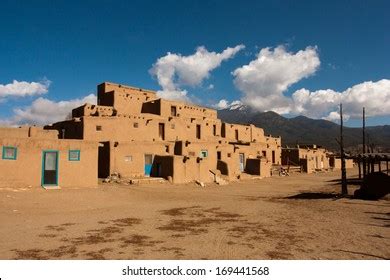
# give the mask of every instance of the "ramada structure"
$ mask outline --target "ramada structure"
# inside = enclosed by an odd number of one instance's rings
[[[40,128],[36,127],[0,128],[0,139],[1,151],[0,171],[3,182],[28,184],[34,186],[52,187],[83,186],[96,186],[99,178],[106,178],[112,174],[118,174],[125,178],[162,177],[174,183],[184,183],[196,180],[203,182],[238,180],[244,173],[265,177],[271,176],[272,166],[282,164],[281,138],[264,135],[263,129],[250,125],[229,124],[218,119],[216,110],[185,103],[160,99],[153,91],[105,82],[97,87],[97,105],[87,104],[72,110],[72,118]],[[290,154],[290,161],[298,161]],[[325,168],[328,166],[319,165],[315,168]],[[321,157],[321,162],[327,161]]]

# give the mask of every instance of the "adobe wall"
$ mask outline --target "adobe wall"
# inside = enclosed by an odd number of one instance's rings
[[[337,170],[341,170],[341,158],[332,157],[330,160],[330,167]],[[353,159],[345,159],[346,169],[349,169],[354,167],[354,164]]]
[[[299,157],[301,158],[305,158],[312,162],[314,167],[314,169],[327,169],[330,167],[329,164],[329,160],[327,156],[326,150],[322,148],[316,148],[312,149],[308,148],[299,148]]]
[[[264,138],[266,139],[267,155],[266,154],[267,159],[273,163],[274,164],[279,165],[282,163],[281,159],[282,155],[281,142],[281,137],[277,137],[267,136]],[[275,159],[273,162],[272,152],[274,152],[275,158]]]
[[[162,142],[158,143],[138,141],[121,141],[115,142],[110,142],[110,174],[117,172],[123,177],[144,177],[145,168],[145,154],[149,154],[161,156],[168,155],[173,155],[174,143]]]
[[[108,106],[96,105],[87,103],[83,105],[72,110],[72,116],[73,118],[77,118],[85,116],[112,116],[116,115],[116,111],[112,106]]]
[[[61,187],[97,187],[97,143],[92,143],[84,141],[74,140],[55,140],[32,138],[6,138],[0,137],[0,172],[1,182],[0,187],[26,186],[41,187],[42,173],[42,169],[43,151],[48,150],[55,150],[59,152],[59,158],[58,185]],[[2,159],[2,146],[11,146],[17,148],[17,156],[15,160],[10,160]],[[69,150],[80,150],[80,161],[69,161],[68,156]]]
[[[157,99],[155,92],[148,90],[137,88],[111,83],[106,82],[98,85],[98,105],[109,106],[113,106],[115,110],[119,113],[123,114],[136,115],[141,114],[142,108],[143,103],[153,99]]]
[[[297,148],[283,148],[282,151],[282,155],[281,157],[282,161],[282,165],[299,165],[300,156],[299,151]]]
[[[309,174],[314,172],[315,170],[315,162],[306,158],[300,158],[299,162],[302,167],[303,172],[305,172]]]
[[[228,141],[237,142],[235,141],[250,142],[252,141],[251,132],[251,127],[248,125],[231,124],[227,123],[223,123],[222,126],[225,127],[221,129],[225,132],[223,133],[222,131],[222,137],[226,139]]]
[[[270,177],[271,175],[271,163],[266,160],[267,159],[262,158],[258,158],[252,159],[254,158],[248,158],[246,161],[246,165],[245,172],[252,175],[258,175],[262,177]]]
[[[46,126],[43,128],[47,131],[56,131],[58,134],[58,138],[63,139],[84,139],[84,127],[82,119],[78,118],[73,118],[75,119],[55,123],[51,125]]]
[[[187,103],[167,100],[161,99],[160,104],[160,115],[164,117],[168,117],[172,116],[171,111],[172,106],[176,107],[176,116],[183,118],[199,118],[203,119],[204,118],[217,119],[217,111],[213,109],[202,107],[195,105]]]
[[[27,138],[29,137],[43,139],[58,139],[58,132],[56,131],[45,130],[41,127],[33,127],[24,126],[16,128],[10,127],[0,127],[0,138]]]
[[[83,130],[83,139],[101,141],[127,141],[131,140],[160,141],[175,141],[183,139],[190,141],[214,141],[219,138],[218,133],[219,133],[220,123],[218,120],[204,120],[206,121],[196,120],[190,121],[179,118],[170,118],[166,119],[161,117],[149,114],[136,115],[122,115],[120,114],[114,117],[85,117],[81,118]],[[65,135],[69,135],[80,136],[75,129],[69,126],[69,122],[55,123],[53,127],[57,128],[59,131],[63,128],[72,130],[70,132],[66,131]],[[164,124],[164,140],[159,136],[159,125]],[[197,126],[201,128],[200,139],[197,138]],[[216,136],[213,135],[216,130]]]
[[[173,169],[173,183],[182,183],[193,182],[194,180],[198,180],[204,182],[211,182],[214,180],[212,175],[209,170],[207,162],[201,160],[197,157],[189,156],[191,157],[185,156],[174,156]]]

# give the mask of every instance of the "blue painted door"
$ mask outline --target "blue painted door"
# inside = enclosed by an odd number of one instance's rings
[[[145,154],[145,165],[144,170],[145,176],[149,176],[148,177],[151,175],[153,160],[153,155],[151,154]]]

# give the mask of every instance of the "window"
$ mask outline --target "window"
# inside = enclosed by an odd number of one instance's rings
[[[226,136],[226,126],[224,122],[221,127],[221,137],[225,138]]]
[[[80,150],[69,150],[68,156],[68,160],[71,161],[80,161]]]
[[[201,150],[200,155],[201,158],[206,158],[208,155],[208,151],[206,150]]]
[[[16,147],[4,146],[3,145],[2,154],[2,159],[11,160],[16,160],[17,156],[17,149]]]
[[[217,151],[217,160],[221,160],[221,151]]]
[[[125,162],[132,162],[132,156],[130,155],[124,157]]]
[[[98,125],[96,127],[96,131],[102,131],[102,126]]]
[[[213,135],[216,136],[216,134],[217,128],[215,124],[213,126]]]
[[[133,127],[136,128],[138,128],[138,122],[134,122],[136,123],[133,123]]]
[[[239,133],[237,128],[235,131],[235,138],[238,142],[239,138]]]
[[[158,130],[159,134],[159,138],[162,140],[165,140],[165,127],[163,123],[159,123],[159,132]]]
[[[177,110],[176,106],[171,106],[171,116],[176,116],[177,114]]]
[[[201,139],[201,125],[196,125],[196,137],[197,139]]]

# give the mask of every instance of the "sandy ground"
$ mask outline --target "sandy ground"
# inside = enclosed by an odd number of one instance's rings
[[[195,185],[171,185],[167,184],[130,186],[112,185],[101,185],[97,188],[82,188],[45,191],[39,188],[0,189],[0,259],[7,259],[390,259],[390,200],[368,201],[337,197],[331,193],[341,189],[336,181],[339,177],[339,172],[315,174],[296,174],[292,176],[243,181],[225,186],[209,185],[203,188]]]

